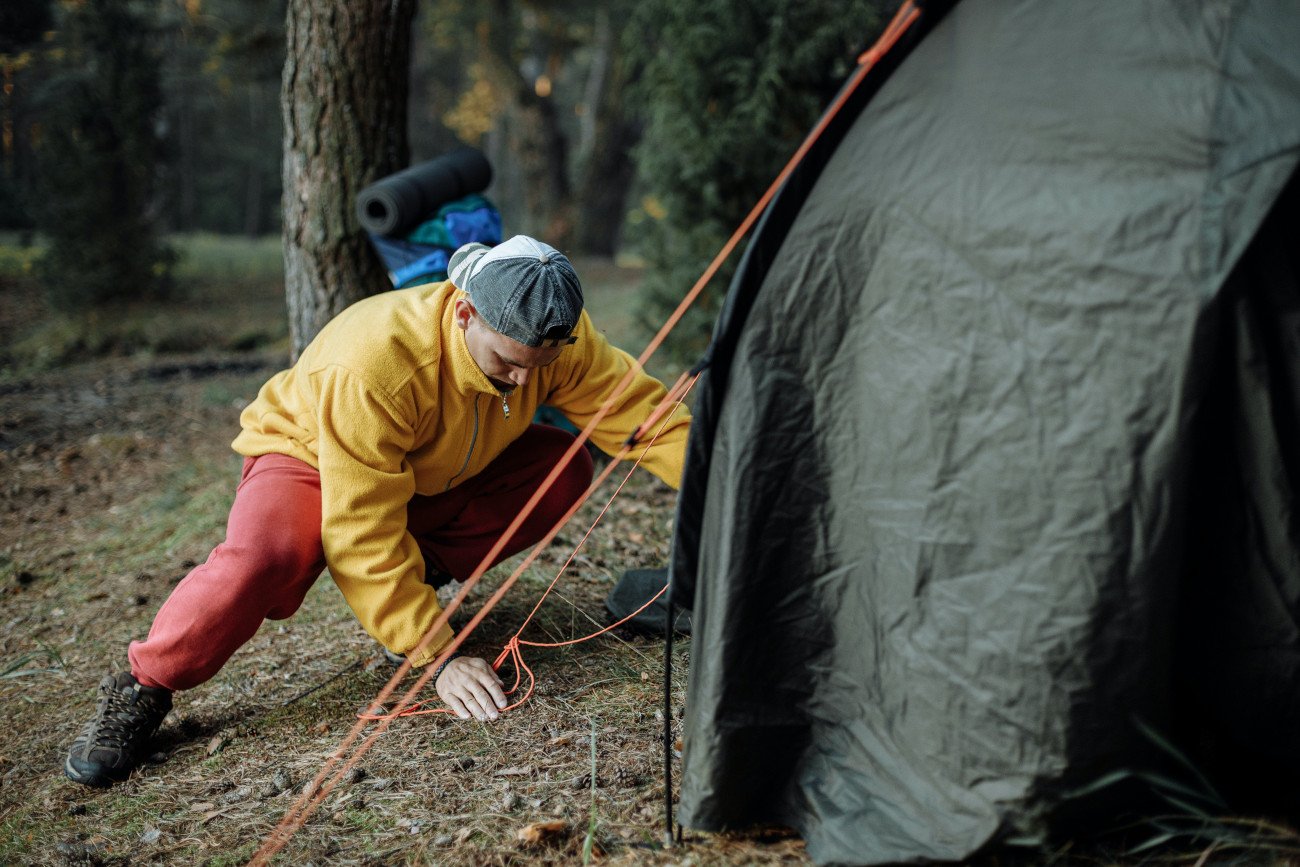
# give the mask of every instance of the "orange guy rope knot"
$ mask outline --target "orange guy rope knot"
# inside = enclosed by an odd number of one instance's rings
[[[852,78],[708,266],[636,360],[637,367],[629,369],[553,469],[433,624],[412,654],[423,653],[434,635],[445,625],[526,518],[630,385],[637,368],[643,368],[751,228],[875,63],[891,50],[903,33],[920,17],[920,9],[910,0],[906,1],[874,46],[859,57],[859,66]],[[255,865],[268,864],[389,726],[394,718],[407,708],[440,665],[450,657],[517,580],[520,575],[609,474],[613,462],[542,540],[518,569],[509,576],[399,700],[396,712],[379,719],[373,730],[346,759],[348,749],[360,738],[369,721],[359,718],[346,737],[248,862]],[[401,664],[371,705],[384,703],[411,668],[409,659]],[[620,460],[630,449],[627,445],[619,453]]]

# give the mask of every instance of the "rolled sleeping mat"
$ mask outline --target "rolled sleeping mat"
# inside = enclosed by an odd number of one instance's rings
[[[400,234],[424,220],[443,204],[486,189],[492,179],[492,169],[485,155],[473,147],[463,147],[435,159],[408,168],[380,180],[362,189],[356,197],[357,214],[363,228],[371,234],[390,236]]]

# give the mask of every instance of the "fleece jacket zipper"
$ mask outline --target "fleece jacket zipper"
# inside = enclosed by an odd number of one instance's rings
[[[474,419],[473,430],[470,445],[464,461],[461,467],[456,474],[451,477],[443,490],[449,490],[455,480],[459,478],[465,471],[470,461],[476,442],[479,430],[479,415],[478,404],[481,394],[476,394],[474,401]]]

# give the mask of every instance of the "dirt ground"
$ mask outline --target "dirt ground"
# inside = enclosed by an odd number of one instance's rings
[[[354,620],[330,580],[322,578],[294,619],[268,623],[213,681],[182,695],[158,737],[151,761],[128,782],[103,792],[72,784],[60,775],[65,749],[94,709],[94,686],[106,672],[124,668],[127,642],[143,635],[172,586],[219,541],[240,461],[230,449],[239,410],[287,359],[274,351],[101,360],[0,382],[0,695],[6,715],[0,731],[0,864],[244,863],[269,834],[394,671]],[[398,719],[283,850],[276,863],[351,864],[581,864],[586,844],[594,861],[609,863],[804,863],[802,842],[782,832],[745,838],[688,836],[685,846],[662,848],[661,642],[619,631],[582,645],[528,653],[539,682],[530,703],[493,724],[465,723],[440,715]],[[605,623],[602,599],[622,569],[662,564],[669,546],[673,492],[639,471],[524,636],[543,642],[581,636]],[[474,635],[469,650],[491,657],[517,628],[597,510],[588,506]],[[682,642],[676,654],[674,729],[679,723],[690,644]],[[505,565],[489,576],[454,622],[461,624],[508,572]]]
[[[21,376],[0,369],[0,783],[0,864],[244,864],[266,841],[396,670],[358,625],[328,576],[319,580],[293,619],[267,623],[214,680],[182,695],[156,739],[150,761],[128,781],[105,792],[71,784],[60,773],[66,748],[95,708],[95,686],[103,674],[125,668],[128,641],[142,636],[171,588],[220,541],[241,460],[229,449],[240,411],[264,380],[288,361],[282,350],[111,357]],[[538,683],[531,700],[492,725],[427,715],[399,719],[378,737],[280,853],[274,863],[326,865],[437,864],[808,864],[802,841],[779,828],[740,836],[688,832],[680,845],[663,847],[662,642],[620,630],[571,647],[527,650]],[[532,641],[560,641],[587,635],[606,623],[602,600],[623,570],[663,564],[669,550],[674,493],[648,474],[637,472],[524,633]],[[524,620],[623,474],[617,472],[475,632],[466,650],[492,659]],[[1070,846],[1040,860],[991,852],[980,864],[1292,863],[1293,848],[1210,854],[1213,849],[1127,858]],[[29,328],[40,311],[0,283],[0,351]],[[691,644],[683,639],[673,653],[671,736],[678,738]],[[452,621],[461,626],[511,571],[509,562],[493,571]]]

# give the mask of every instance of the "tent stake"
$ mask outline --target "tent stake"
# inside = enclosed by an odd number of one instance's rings
[[[674,844],[672,793],[672,712],[671,691],[672,651],[675,613],[670,591],[668,595],[664,651],[663,736],[664,782],[664,809],[665,813],[664,844],[666,848],[672,848]]]

